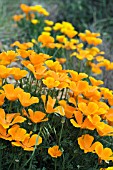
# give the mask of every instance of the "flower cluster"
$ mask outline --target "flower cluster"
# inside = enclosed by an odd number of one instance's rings
[[[14,43],[13,45],[20,47],[12,55],[11,51],[1,53],[1,56],[8,53],[8,58],[4,57],[2,63],[6,63],[0,65],[2,71],[1,72],[0,77],[2,80],[1,92],[0,99],[1,107],[3,107],[7,99],[9,102],[9,108],[11,103],[16,102],[23,107],[18,112],[14,113],[10,113],[13,109],[13,105],[5,114],[5,110],[1,108],[1,118],[0,124],[1,128],[1,138],[11,141],[12,145],[20,146],[26,150],[34,150],[33,145],[35,145],[36,139],[38,137],[38,144],[42,143],[42,138],[36,134],[31,135],[32,131],[28,133],[25,129],[20,127],[17,123],[24,123],[28,118],[32,123],[36,124],[47,121],[49,121],[48,114],[59,114],[60,116],[70,120],[71,124],[76,128],[84,129],[88,129],[90,131],[96,130],[99,136],[113,136],[113,128],[111,125],[113,122],[113,118],[112,114],[113,110],[110,106],[113,106],[113,92],[106,88],[99,86],[103,84],[103,81],[96,79],[90,76],[89,79],[89,83],[84,79],[88,78],[88,75],[84,73],[79,73],[73,70],[64,70],[59,62],[51,60],[52,57],[46,54],[42,53],[37,53],[32,50],[27,50],[26,43],[22,44]],[[85,134],[78,138],[78,143],[85,153],[90,152],[96,153],[100,159],[105,160],[111,160],[112,151],[106,148],[102,150],[103,146],[99,141],[92,144],[94,139],[91,135]],[[16,56],[21,55],[22,59],[21,63],[25,66],[25,71],[14,67],[10,68],[6,66],[7,60],[13,61],[16,60]],[[34,110],[27,108],[33,104],[37,105],[42,100],[44,107],[44,112],[41,110]],[[28,76],[29,78],[32,73],[30,83],[32,83],[32,89],[29,93],[24,91],[28,86],[24,83]],[[61,96],[59,98],[53,94],[55,89],[59,92],[66,89],[66,92],[64,93],[65,97]],[[15,86],[12,84],[7,84],[7,76],[12,75],[15,80]],[[31,97],[31,92],[35,89],[36,95],[40,92],[41,98],[36,97]],[[49,93],[49,89],[52,91],[52,97]],[[52,154],[51,148],[48,152]],[[109,105],[105,102],[106,99],[109,103]],[[97,150],[101,149],[102,154]],[[20,80],[23,80],[21,85]],[[109,151],[109,154],[105,154]],[[21,89],[20,85],[23,87]],[[57,97],[57,99],[53,98]],[[61,155],[61,153],[57,152]]]
[[[105,137],[113,137],[113,91],[103,86],[104,82],[93,77],[93,76],[79,70],[75,70],[67,68],[65,63],[67,58],[64,54],[69,54],[70,57],[74,56],[81,61],[80,62],[84,61],[86,67],[90,66],[92,70],[95,74],[100,74],[102,71],[101,67],[105,67],[107,71],[113,69],[113,63],[103,57],[104,52],[99,50],[98,45],[102,43],[99,33],[93,33],[87,30],[83,33],[78,34],[72,24],[67,22],[57,23],[46,19],[43,23],[47,26],[44,26],[41,34],[35,39],[33,39],[26,43],[21,43],[17,40],[10,46],[15,49],[14,51],[10,50],[9,51],[0,53],[0,134],[1,139],[11,143],[13,147],[20,147],[27,151],[34,151],[39,149],[40,153],[47,152],[52,158],[62,157],[64,158],[66,151],[69,147],[65,145],[63,138],[67,141],[72,140],[72,149],[77,146],[86,153],[90,152],[95,155],[99,161],[107,161],[109,162],[113,160],[113,152],[111,148],[104,146],[101,139]],[[30,23],[35,24],[39,23],[35,19],[35,13],[37,12],[41,15],[49,16],[49,14],[43,7],[38,5],[34,6],[28,6],[24,4],[21,4],[21,8],[25,15],[14,16],[14,20],[18,22],[25,17]],[[13,67],[12,62],[20,62],[20,67]],[[79,149],[76,150],[77,154],[79,154]],[[57,53],[60,49],[62,53]],[[14,79],[13,83],[11,83],[11,79]],[[51,132],[47,129],[48,126]],[[55,167],[56,165],[56,158],[55,160]],[[75,135],[77,131],[79,133]],[[58,58],[55,55],[57,54]]]

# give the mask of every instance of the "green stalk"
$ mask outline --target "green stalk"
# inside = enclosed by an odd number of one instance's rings
[[[37,146],[36,144],[38,143],[38,139],[40,135],[41,131],[41,126],[40,128],[40,132],[39,130],[38,136],[36,140],[36,143],[33,151],[30,157],[25,163],[22,167],[21,169],[22,169],[30,162],[29,170],[31,170],[32,163],[33,159]]]
[[[55,159],[55,170],[57,170],[57,159]]]
[[[11,112],[12,104],[14,102],[10,101],[8,112],[9,114]]]
[[[61,132],[60,130],[59,143],[58,141],[59,145],[60,147],[61,137],[62,139],[62,135],[64,123],[62,120]]]
[[[2,148],[0,151],[1,151],[0,154],[0,170],[2,170]]]

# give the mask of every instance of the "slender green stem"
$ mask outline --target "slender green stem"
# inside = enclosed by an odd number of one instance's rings
[[[37,91],[38,81],[38,80],[36,80],[35,89],[35,95]]]
[[[36,143],[33,151],[30,157],[25,163],[22,167],[21,169],[22,169],[30,162],[29,170],[31,170],[32,163],[33,159],[37,146],[39,136],[41,132],[41,128],[42,129],[40,126],[40,132],[39,130],[38,136],[36,140]]]
[[[76,157],[78,152],[75,152],[72,158],[68,161],[68,166],[70,164],[72,160]]]
[[[23,86],[22,79],[18,80],[20,81],[20,88],[24,89],[23,88]]]
[[[59,50],[59,48],[58,48],[53,55],[53,58],[55,58],[55,56]]]
[[[63,153],[63,159],[62,166],[62,170],[66,170],[64,169],[65,167],[65,158]]]
[[[59,139],[59,147],[60,145],[60,144],[62,136],[63,129],[64,123],[62,123],[60,134]]]
[[[63,99],[64,91],[64,89],[61,90],[62,93],[60,99],[61,101]]]
[[[0,170],[2,170],[2,148],[0,151]]]
[[[57,170],[57,159],[55,159],[55,170]]]
[[[9,114],[11,111],[12,105],[12,101],[10,101],[8,112]]]

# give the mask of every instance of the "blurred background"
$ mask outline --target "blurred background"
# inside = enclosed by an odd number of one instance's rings
[[[21,36],[24,30],[20,30],[15,27],[15,23],[13,21],[12,16],[20,13],[20,9],[19,7],[21,3],[25,3],[29,5],[34,5],[38,4],[43,6],[44,7],[50,12],[50,16],[51,17],[47,18],[57,22],[66,21],[70,22],[74,25],[75,29],[79,32],[83,32],[87,29],[88,29],[94,32],[100,32],[103,42],[100,48],[105,51],[105,57],[110,60],[113,61],[113,0],[62,0],[0,0],[0,50],[7,50],[9,45],[13,39],[16,39],[16,37]],[[109,79],[108,78],[109,78],[113,77],[113,76],[111,72],[109,72],[109,75],[107,79],[105,83],[108,83]],[[109,88],[113,87],[112,82],[110,86]]]

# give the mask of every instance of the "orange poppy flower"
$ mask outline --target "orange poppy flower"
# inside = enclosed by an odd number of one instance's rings
[[[13,18],[13,20],[17,22],[21,20],[23,17],[24,19],[24,15],[14,15]]]
[[[46,47],[44,46],[48,47],[52,47],[50,45],[54,44],[54,38],[52,36],[48,35],[45,35],[43,34],[38,37],[38,42],[41,42],[42,44],[41,48],[42,47]]]
[[[73,91],[75,96],[76,96],[81,93],[85,93],[88,89],[89,85],[87,81],[81,81],[83,80],[77,82],[71,81],[70,83],[70,87],[69,85],[70,90],[72,90]]]
[[[11,47],[16,46],[20,48],[20,49],[27,50],[29,48],[33,47],[33,43],[30,42],[24,43],[21,44],[19,41],[15,41],[12,45],[11,43]]]
[[[21,70],[20,68],[14,67],[13,67],[11,71],[11,73],[13,76],[15,80],[19,80],[27,75],[29,73],[25,70]]]
[[[69,84],[65,82],[60,82],[59,86],[57,87],[60,89],[66,88],[69,87]]]
[[[109,124],[107,124],[103,122],[101,122],[101,117],[98,115],[90,115],[92,116],[88,115],[88,118],[89,120],[95,127],[100,136],[105,136],[109,135],[110,136],[111,135],[112,137],[113,133],[113,127],[108,125]]]
[[[87,115],[91,115],[97,113],[97,112],[99,108],[99,106],[94,102],[90,102],[87,104],[83,102],[79,103],[78,106],[79,110],[83,112],[83,114],[87,116]]]
[[[99,133],[100,136],[113,136],[113,127],[109,125],[104,123],[105,122],[101,122],[96,128],[98,133]]]
[[[65,34],[70,38],[72,38],[78,34],[78,32],[74,30],[70,30],[66,29],[62,32]]]
[[[42,80],[45,85],[49,88],[51,88],[58,87],[60,84],[60,82],[55,80],[55,79],[51,77],[47,77],[47,78]]]
[[[45,79],[47,77],[51,77],[55,79],[55,80],[60,82],[59,86],[57,87],[60,88],[64,88],[69,86],[69,83],[70,81],[68,76],[67,73],[63,72],[63,69],[62,72],[57,72],[50,70],[48,70],[45,75]]]
[[[39,123],[44,121],[48,121],[48,118],[44,118],[46,117],[46,114],[40,111],[35,111],[34,113],[32,109],[28,109],[28,114],[25,110],[24,108],[23,112],[25,116],[26,115],[31,121],[35,123]]]
[[[44,106],[47,113],[53,113],[54,112],[60,114],[62,116],[66,115],[65,114],[64,108],[62,106],[58,106],[54,108],[53,108],[55,104],[56,100],[57,99],[52,99],[51,96],[48,96],[48,100],[46,102],[46,97],[47,96],[43,95],[41,97],[44,103]]]
[[[6,78],[10,75],[12,68],[7,68],[6,66],[0,65],[0,78]]]
[[[100,38],[96,38],[101,35],[98,33],[93,33],[88,30],[86,30],[85,33],[80,33],[79,36],[82,41],[86,41],[88,44],[92,44],[96,46],[102,43],[102,40]]]
[[[26,67],[30,64],[31,65],[34,67],[29,60],[22,60],[21,63],[23,65]]]
[[[66,58],[56,58],[56,59],[60,64],[64,64],[66,62]]]
[[[100,91],[99,91],[97,86],[90,86],[90,84],[88,90],[84,92],[85,97],[88,98],[89,98],[89,100],[93,102],[94,101],[99,101],[101,97],[101,95]]]
[[[94,130],[95,128],[95,126],[91,123],[87,117],[84,119],[83,114],[79,111],[74,111],[74,113],[75,121],[74,119],[70,119],[70,121],[74,127],[79,128],[87,129]]]
[[[80,103],[83,102],[84,103],[88,103],[89,101],[89,100],[84,98],[84,96],[80,95],[76,98],[78,98],[78,101],[76,102]],[[76,96],[75,95],[75,97],[76,97]]]
[[[67,100],[71,103],[75,105],[73,106],[77,106],[77,103],[75,98],[73,97],[71,97]]]
[[[109,160],[113,160],[113,153],[111,149],[109,148],[103,148],[103,145],[99,142],[95,148],[95,152],[99,157],[101,160],[105,160],[105,161]]]
[[[27,107],[35,103],[38,103],[39,101],[38,97],[31,97],[30,93],[22,92],[19,94],[18,93],[18,98],[22,106]]]
[[[7,133],[7,129],[5,129],[1,124],[0,127],[0,138],[11,141],[12,140],[12,136],[11,138],[10,134]]]
[[[0,54],[0,64],[3,65],[7,65],[11,63],[13,61],[15,61],[17,55],[18,55],[15,51],[9,50],[11,51],[3,52]]]
[[[61,65],[58,61],[53,62],[52,60],[47,60],[45,63],[49,69],[53,70],[53,71],[57,72],[62,70],[62,66]]]
[[[46,70],[47,68],[41,64],[40,64],[36,66],[35,67],[35,75],[34,73],[35,78],[39,80],[45,76]],[[28,67],[29,67],[29,66],[28,65]]]
[[[65,112],[63,107],[62,106],[58,106],[54,109],[54,113],[55,112],[61,115],[61,116],[65,116]]]
[[[64,109],[65,115],[67,118],[72,118],[75,110],[76,110],[75,107],[73,107],[68,104],[67,104],[65,100],[60,100],[59,103]]]
[[[40,135],[34,134],[31,136],[30,135],[32,134],[26,134],[24,140],[20,141],[11,142],[13,143],[11,144],[18,147],[22,147],[24,150],[29,151],[33,151],[34,150],[34,146],[37,145],[41,144],[42,142],[42,137],[38,136]]]
[[[99,115],[95,114],[96,115],[88,115],[87,117],[92,124],[96,127],[100,126],[101,124],[100,120],[101,122],[101,117]]]
[[[48,150],[48,153],[51,157],[56,158],[61,156],[62,155],[62,151],[58,148],[60,147],[56,145],[52,147],[51,146]]]
[[[91,67],[92,72],[97,74],[101,74],[102,72],[102,71],[99,65],[91,62],[89,64]]]
[[[33,66],[29,61],[25,62],[27,61],[22,61],[22,64],[26,67],[33,73],[35,78],[38,80],[39,80],[45,76],[46,70],[47,68],[41,64],[40,64]]]
[[[0,105],[1,107],[4,103],[5,94],[4,91],[0,90]]]
[[[0,107],[0,123],[3,127],[4,128],[6,129],[10,127],[8,126],[10,126],[17,123],[21,123],[25,121],[27,119],[25,118],[19,115],[21,114],[17,113],[14,113],[6,114],[3,108],[2,110]]]
[[[38,54],[33,51],[32,53],[33,54],[29,56],[29,58],[32,64],[35,66],[35,65],[44,64],[44,60],[45,62],[46,60],[51,58],[52,57],[46,54],[42,53],[40,53]]]
[[[30,61],[24,61],[24,59],[21,63],[33,73],[35,77],[36,72],[35,74],[35,69],[33,65],[32,65]]]
[[[94,139],[94,137],[89,135],[90,134],[84,134],[86,135],[82,135],[82,136],[78,138],[78,143],[80,147],[80,148],[84,150],[84,153],[90,152],[94,152],[96,144],[97,146],[99,142],[96,142],[92,144],[92,143]]]
[[[75,81],[80,81],[80,80],[88,77],[88,75],[84,73],[79,73],[78,75],[78,72],[71,70],[67,71],[69,72],[71,76],[71,80],[77,82]]]
[[[27,58],[30,54],[30,52],[29,51],[31,50],[25,51],[27,50],[21,49],[16,49],[19,55],[23,58]]]
[[[104,60],[104,57],[102,56],[98,56],[97,55],[96,60],[99,62]]]
[[[110,90],[107,88],[101,87],[100,89],[101,91],[101,95],[105,98],[103,99],[108,99],[109,101],[109,99],[113,100],[113,97],[112,90]]]
[[[12,84],[7,84],[3,86],[3,87],[5,94],[5,95],[8,100],[14,101],[18,99],[18,94],[19,94],[24,90],[18,87],[14,89],[14,85]]]
[[[57,41],[61,43],[64,43],[68,40],[65,35],[57,35],[56,38]]]
[[[51,96],[48,96],[48,99],[46,103],[46,97],[47,96],[43,95],[41,97],[44,103],[45,109],[47,113],[53,113],[54,112],[54,108],[53,108],[55,104],[56,100],[57,99],[52,99]]]
[[[13,125],[8,131],[8,133],[10,136],[11,134],[12,140],[19,141],[24,141],[26,136],[26,130],[24,128],[20,128],[20,126],[16,124],[17,125]]]
[[[98,86],[103,84],[103,81],[99,80],[97,80],[94,78],[90,76],[89,78],[93,86]]]
[[[111,122],[113,122],[113,108],[110,108],[106,114],[105,115],[106,119]]]
[[[31,9],[30,6],[29,6],[25,4],[21,4],[20,7],[23,12],[27,14],[28,13],[29,13]]]

